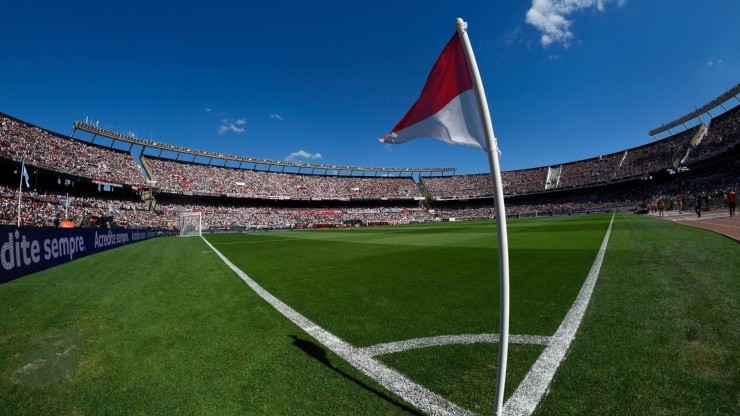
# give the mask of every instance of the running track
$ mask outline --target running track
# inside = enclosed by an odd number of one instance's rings
[[[734,240],[740,243],[740,218],[737,211],[734,216],[730,217],[728,210],[716,211],[702,212],[702,215],[699,219],[694,211],[684,211],[680,214],[676,211],[667,211],[664,215],[664,219],[680,223],[686,225],[709,230],[725,236]],[[657,216],[657,213],[651,213],[651,215]]]

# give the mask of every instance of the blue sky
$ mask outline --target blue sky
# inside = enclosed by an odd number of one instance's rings
[[[377,140],[396,124],[419,94],[434,61],[453,33],[455,17],[465,18],[487,94],[495,130],[502,152],[502,170],[542,166],[593,157],[650,142],[649,130],[698,108],[740,82],[740,3],[736,0],[548,0],[522,1],[273,1],[265,2],[7,2],[0,18],[0,111],[60,133],[71,134],[73,120],[95,119],[102,127],[156,141],[219,152],[281,160],[299,160],[329,164],[392,167],[456,167],[459,173],[479,173],[488,171],[487,155],[479,149],[449,145],[430,139],[419,139],[400,145],[385,145]]]

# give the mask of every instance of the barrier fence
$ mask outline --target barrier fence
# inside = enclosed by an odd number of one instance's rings
[[[20,277],[83,257],[110,249],[160,236],[174,235],[174,232],[131,229],[67,228],[60,228],[0,227],[0,284],[5,283]]]

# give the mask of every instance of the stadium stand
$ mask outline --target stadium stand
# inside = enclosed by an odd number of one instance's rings
[[[419,183],[411,176],[365,176],[369,168],[347,167],[347,172],[361,172],[363,176],[328,174],[335,169],[324,168],[323,174],[261,170],[239,166],[216,166],[203,163],[142,154],[140,168],[131,152],[117,149],[54,133],[0,113],[0,225],[16,225],[20,189],[21,223],[27,226],[56,226],[66,217],[79,226],[104,226],[150,228],[173,228],[181,212],[201,211],[206,230],[339,227],[485,218],[493,218],[493,188],[489,174],[419,176]],[[671,207],[700,194],[717,206],[728,188],[737,188],[740,181],[737,144],[740,139],[740,109],[740,105],[713,118],[707,126],[702,123],[652,143],[593,158],[541,167],[502,172],[507,216],[520,217],[638,209],[661,197]],[[21,162],[33,177],[29,188],[19,185]],[[117,141],[126,141],[126,135],[114,134]],[[131,146],[142,145],[132,138]]]
[[[434,200],[465,199],[486,198],[492,196],[494,192],[492,183],[489,174],[475,174],[471,175],[459,175],[443,177],[421,177],[421,183]],[[549,171],[548,167],[537,168],[502,172],[502,184],[504,188],[504,194],[509,195],[525,194],[544,191],[546,187],[547,176]]]
[[[143,186],[145,182],[140,170],[128,152],[96,145],[64,136],[33,126],[0,113],[0,157],[20,162],[24,162],[29,165],[99,182],[118,185],[126,184],[134,186]]]
[[[117,226],[129,228],[167,228],[169,224],[163,217],[151,211],[140,201],[116,197],[71,195],[49,191],[41,192],[31,191],[22,193],[21,204],[21,224],[25,226],[58,226],[60,221],[68,218],[79,226],[101,226],[105,224],[91,224],[90,218],[98,218],[113,217]],[[18,187],[0,186],[0,225],[16,225],[18,216]]]
[[[677,167],[683,159],[700,130],[700,125],[693,128],[656,142],[614,153],[584,160],[567,163],[556,166],[502,172],[502,182],[505,195],[518,195],[534,193],[555,189],[565,189],[592,186],[611,182],[635,179],[652,173]],[[474,174],[443,177],[425,177],[420,181],[434,200],[486,198],[494,194],[489,174]]]
[[[621,168],[617,177],[626,178],[647,174],[665,169],[676,168],[684,158],[691,145],[691,141],[699,134],[703,131],[703,126],[700,125],[667,138],[648,145],[641,146],[627,151]]]
[[[397,206],[375,207],[336,207],[316,208],[308,207],[296,208],[265,206],[255,206],[225,205],[221,203],[205,205],[195,205],[191,203],[180,203],[174,202],[161,205],[166,218],[176,218],[179,212],[201,212],[203,219],[203,229],[208,230],[290,229],[315,228],[335,228],[357,226],[394,225],[433,221],[433,216],[423,207],[412,208]]]
[[[368,177],[312,175],[239,169],[182,162],[143,156],[142,163],[150,177],[157,182],[158,187],[162,192],[202,195],[224,195],[237,198],[311,200],[375,200],[382,199],[405,200],[419,200],[423,198],[413,179],[409,177]]]
[[[724,153],[737,149],[740,142],[740,105],[712,119],[706,136],[692,148],[686,163],[693,164]]]

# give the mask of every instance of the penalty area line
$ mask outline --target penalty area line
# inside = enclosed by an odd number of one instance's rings
[[[439,395],[414,382],[395,370],[391,369],[368,354],[361,349],[355,347],[319,326],[271,294],[252,279],[228,259],[201,235],[203,240],[223,262],[243,280],[253,291],[306,333],[357,369],[416,408],[431,415],[472,415],[474,414],[445,399]]]

